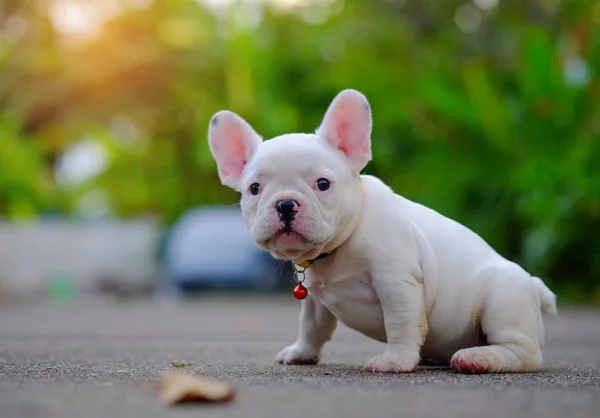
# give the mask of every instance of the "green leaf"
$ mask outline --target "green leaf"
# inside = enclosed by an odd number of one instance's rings
[[[180,363],[172,362],[171,365],[176,368],[180,368],[192,366],[192,364]]]
[[[489,73],[481,60],[473,60],[464,66],[463,77],[465,88],[471,104],[470,108],[474,110],[474,115],[477,119],[483,135],[482,139],[490,143],[499,150],[506,151],[512,144],[510,112],[509,106],[496,87],[490,80]]]

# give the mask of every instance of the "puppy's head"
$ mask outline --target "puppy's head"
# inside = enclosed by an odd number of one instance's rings
[[[275,258],[298,261],[314,258],[322,252],[332,250],[350,235],[360,215],[362,198],[359,173],[371,159],[371,144],[370,137],[372,125],[370,106],[365,96],[354,90],[344,90],[332,101],[316,134],[286,134],[264,141],[244,119],[229,111],[220,111],[211,118],[208,137],[210,149],[217,163],[219,176],[223,184],[240,192],[242,213],[252,236],[259,247],[271,253]]]

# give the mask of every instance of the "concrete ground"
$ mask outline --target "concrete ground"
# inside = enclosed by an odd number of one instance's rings
[[[280,348],[295,341],[299,303],[290,297],[212,297],[186,301],[112,301],[105,299],[80,300],[69,306],[55,306],[48,304],[0,306],[0,418],[40,417],[46,418],[155,417],[322,417],[485,417],[598,417],[600,409],[600,312],[562,309],[558,317],[546,317],[547,341],[545,370],[536,374],[461,375],[442,368],[423,368],[410,375],[376,375],[361,372],[362,362],[379,353],[382,345],[341,326],[325,349],[322,364],[318,366],[282,366],[273,364],[273,358]],[[186,370],[230,382],[239,390],[232,404],[202,405],[168,408],[161,405],[154,392],[144,387],[143,383],[156,379],[163,370],[174,370],[172,362],[192,363]]]

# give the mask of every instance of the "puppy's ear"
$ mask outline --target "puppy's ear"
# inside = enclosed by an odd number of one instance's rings
[[[243,170],[254,154],[262,141],[262,139],[252,128],[247,122],[235,113],[228,111],[220,111],[215,114],[210,121],[208,134],[209,146],[218,167],[218,171],[222,184],[240,192],[240,182]]]
[[[324,139],[335,149],[343,153],[352,168],[356,172],[360,172],[372,158],[370,137],[372,126],[371,110],[367,98],[361,93],[355,90],[347,89],[339,93],[331,103],[325,115],[321,125],[316,132],[318,136]]]

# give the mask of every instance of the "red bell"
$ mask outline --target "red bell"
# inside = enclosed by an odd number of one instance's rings
[[[293,294],[295,298],[301,300],[306,298],[308,294],[308,290],[300,283],[293,289]]]

